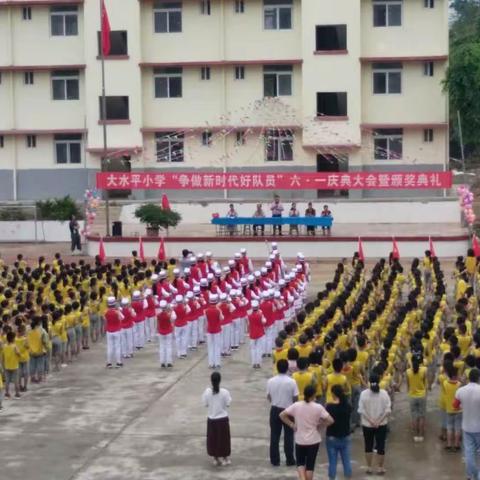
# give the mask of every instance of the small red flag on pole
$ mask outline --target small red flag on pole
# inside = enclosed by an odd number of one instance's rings
[[[104,262],[106,257],[104,245],[103,241],[103,237],[100,237],[99,248],[98,257],[101,263],[103,263]]]
[[[400,254],[399,250],[395,237],[393,237],[393,244],[392,253],[393,259],[400,259]]]
[[[364,262],[365,260],[365,259],[362,242],[360,236],[358,239],[358,257],[360,261]]]
[[[164,238],[162,236],[160,242],[157,257],[159,261],[166,261],[166,255],[164,242]]]
[[[472,248],[474,252],[475,257],[476,257],[480,256],[480,244],[477,236],[474,233],[472,241]]]
[[[144,248],[143,244],[142,237],[139,237],[139,252],[138,252],[140,260],[143,262],[145,261]]]
[[[171,209],[168,197],[166,194],[162,194],[162,199],[161,204],[162,202],[162,208],[165,210],[169,210]]]
[[[109,56],[111,48],[110,35],[111,30],[109,20],[108,14],[105,5],[104,0],[101,0],[101,49],[103,56]]]
[[[436,257],[436,254],[433,242],[431,236],[429,236],[429,248],[432,257]]]

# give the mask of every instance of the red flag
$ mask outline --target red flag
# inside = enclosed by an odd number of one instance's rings
[[[104,245],[103,241],[103,237],[100,237],[99,248],[98,257],[101,263],[103,263],[104,262],[106,257]]]
[[[166,194],[162,194],[162,199],[161,204],[162,202],[162,208],[165,210],[169,210],[171,209],[168,197]]]
[[[159,261],[166,261],[166,255],[164,242],[164,238],[162,236],[160,242],[157,257]]]
[[[429,249],[431,253],[432,257],[436,257],[436,254],[433,242],[431,236],[429,238]]]
[[[111,50],[110,33],[111,30],[110,26],[108,14],[105,5],[104,0],[101,0],[101,49],[103,56],[108,56]]]
[[[143,244],[142,237],[139,237],[139,250],[138,254],[141,261],[144,262],[145,260],[144,249]]]
[[[364,262],[365,260],[365,259],[362,242],[360,236],[358,239],[358,257],[360,261]]]
[[[476,257],[480,256],[480,246],[478,238],[474,233],[472,241],[472,248],[474,252],[475,257]]]
[[[393,237],[393,244],[392,253],[393,259],[400,259],[400,254],[399,250],[395,237]]]

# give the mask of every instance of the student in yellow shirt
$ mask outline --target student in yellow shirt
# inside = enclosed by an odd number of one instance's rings
[[[87,303],[85,298],[80,303],[80,322],[82,330],[82,350],[89,350],[90,326],[90,309]]]
[[[472,336],[468,334],[466,325],[463,321],[463,323],[459,323],[458,328],[458,336],[457,334],[458,341],[458,345],[460,349],[462,359],[465,358],[468,354],[473,342]]]
[[[284,342],[281,337],[280,339],[278,336],[275,340],[275,344],[276,348],[274,349],[272,353],[274,374],[278,374],[277,367],[277,362],[282,359],[288,360],[288,348],[284,348]]]
[[[27,338],[26,335],[26,327],[23,323],[18,326],[16,340],[15,338],[15,343],[18,349],[20,355],[19,362],[19,385],[20,391],[25,392],[27,391],[29,374],[29,365],[30,357]]]
[[[462,418],[462,411],[454,405],[455,395],[461,384],[460,380],[458,378],[458,372],[456,366],[449,366],[446,370],[447,378],[443,383],[442,387],[445,400],[445,407],[447,415],[447,442],[446,449],[450,451],[461,451],[461,440],[462,432],[461,428]]]
[[[324,370],[322,364],[323,357],[323,353],[321,349],[319,350],[317,349],[310,354],[309,359],[309,364],[308,371],[314,375],[316,388],[316,402],[325,405],[324,384],[325,381],[324,376]]]
[[[300,357],[297,361],[297,365],[298,371],[293,373],[292,378],[296,381],[299,393],[299,401],[304,400],[304,393],[305,387],[311,385],[315,385],[315,378],[313,373],[308,371],[309,362],[308,358]]]
[[[421,360],[417,356],[413,356],[411,362],[411,368],[407,369],[406,376],[407,379],[408,395],[410,402],[410,408],[412,420],[412,428],[414,435],[414,442],[420,442],[424,441],[425,429],[426,403],[427,385],[427,368],[421,365]]]
[[[362,390],[362,386],[366,386],[364,365],[358,360],[358,351],[354,348],[350,348],[347,352],[349,361],[352,369],[350,380],[351,392],[352,390],[351,399],[352,408],[351,423],[353,429],[360,427],[360,416],[358,413],[358,404],[360,395]]]
[[[334,400],[331,394],[331,389],[333,385],[340,385],[343,387],[346,394],[350,396],[350,390],[347,379],[341,372],[343,367],[343,361],[339,358],[335,358],[332,363],[333,372],[327,375],[326,380],[326,403],[330,403]]]
[[[470,282],[472,282],[474,278],[476,270],[477,264],[475,255],[473,249],[468,249],[467,256],[465,259],[465,269],[470,279]]]
[[[308,342],[308,338],[306,334],[301,334],[299,338],[299,343],[296,347],[299,353],[299,357],[302,358],[309,358],[310,353],[312,352],[312,348],[309,344]]]
[[[15,343],[15,332],[9,331],[6,337],[6,343],[3,347],[2,357],[3,359],[3,364],[5,371],[5,397],[10,399],[10,384],[13,383],[15,391],[15,397],[20,399],[20,393],[18,375],[20,357],[20,353]]]
[[[458,279],[456,287],[456,301],[457,301],[464,297],[465,294],[468,287],[468,277],[466,273],[462,273]]]
[[[45,356],[48,346],[47,340],[48,336],[43,329],[39,318],[35,318],[32,322],[32,329],[28,332],[27,337],[30,353],[30,367],[31,383],[38,383],[42,381],[45,370]]]
[[[60,311],[56,311],[53,313],[52,322],[51,332],[52,340],[52,354],[54,365],[54,370],[59,371],[60,364],[64,364],[63,354],[64,356],[63,343],[63,339],[65,332],[65,325]]]

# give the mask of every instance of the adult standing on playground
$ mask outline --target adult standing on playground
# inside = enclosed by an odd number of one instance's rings
[[[309,202],[308,205],[307,209],[305,211],[305,217],[316,217],[316,211],[313,207],[312,202]],[[307,231],[307,235],[315,235],[315,226],[311,225],[312,226],[308,225],[306,229]]]
[[[71,237],[71,248],[72,254],[74,254],[76,249],[78,249],[79,253],[81,253],[81,239],[79,229],[80,229],[79,224],[75,216],[73,214],[70,219],[69,226],[70,233]]]
[[[324,205],[321,213],[321,217],[327,217],[327,218],[332,216],[332,212],[329,209],[328,205]],[[322,226],[322,229],[324,236],[325,234],[330,235],[331,233],[331,227],[329,226]]]
[[[283,213],[284,207],[280,201],[280,199],[279,195],[275,195],[274,198],[274,202],[271,204],[270,209],[272,213],[272,217],[275,218],[281,218]],[[281,224],[279,225],[274,225],[273,228],[273,232],[274,236],[278,230],[278,233],[281,237],[282,233],[282,228]]]
[[[455,397],[455,403],[457,408],[462,408],[463,412],[462,421],[463,443],[465,454],[465,459],[467,474],[471,480],[480,480],[480,470],[476,459],[477,453],[480,449],[480,370],[473,368],[469,374],[469,383],[457,390]]]

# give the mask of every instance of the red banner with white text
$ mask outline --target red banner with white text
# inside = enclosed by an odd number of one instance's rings
[[[420,172],[346,172],[333,173],[329,172],[309,173],[282,172],[274,173],[237,173],[173,172],[160,173],[138,172],[133,173],[115,172],[107,172],[97,173],[96,180],[96,188],[106,190],[172,190],[176,189],[205,190],[227,189],[250,190],[274,189],[283,190],[318,189],[322,190],[377,189],[441,189],[452,188],[452,172],[422,171]]]

